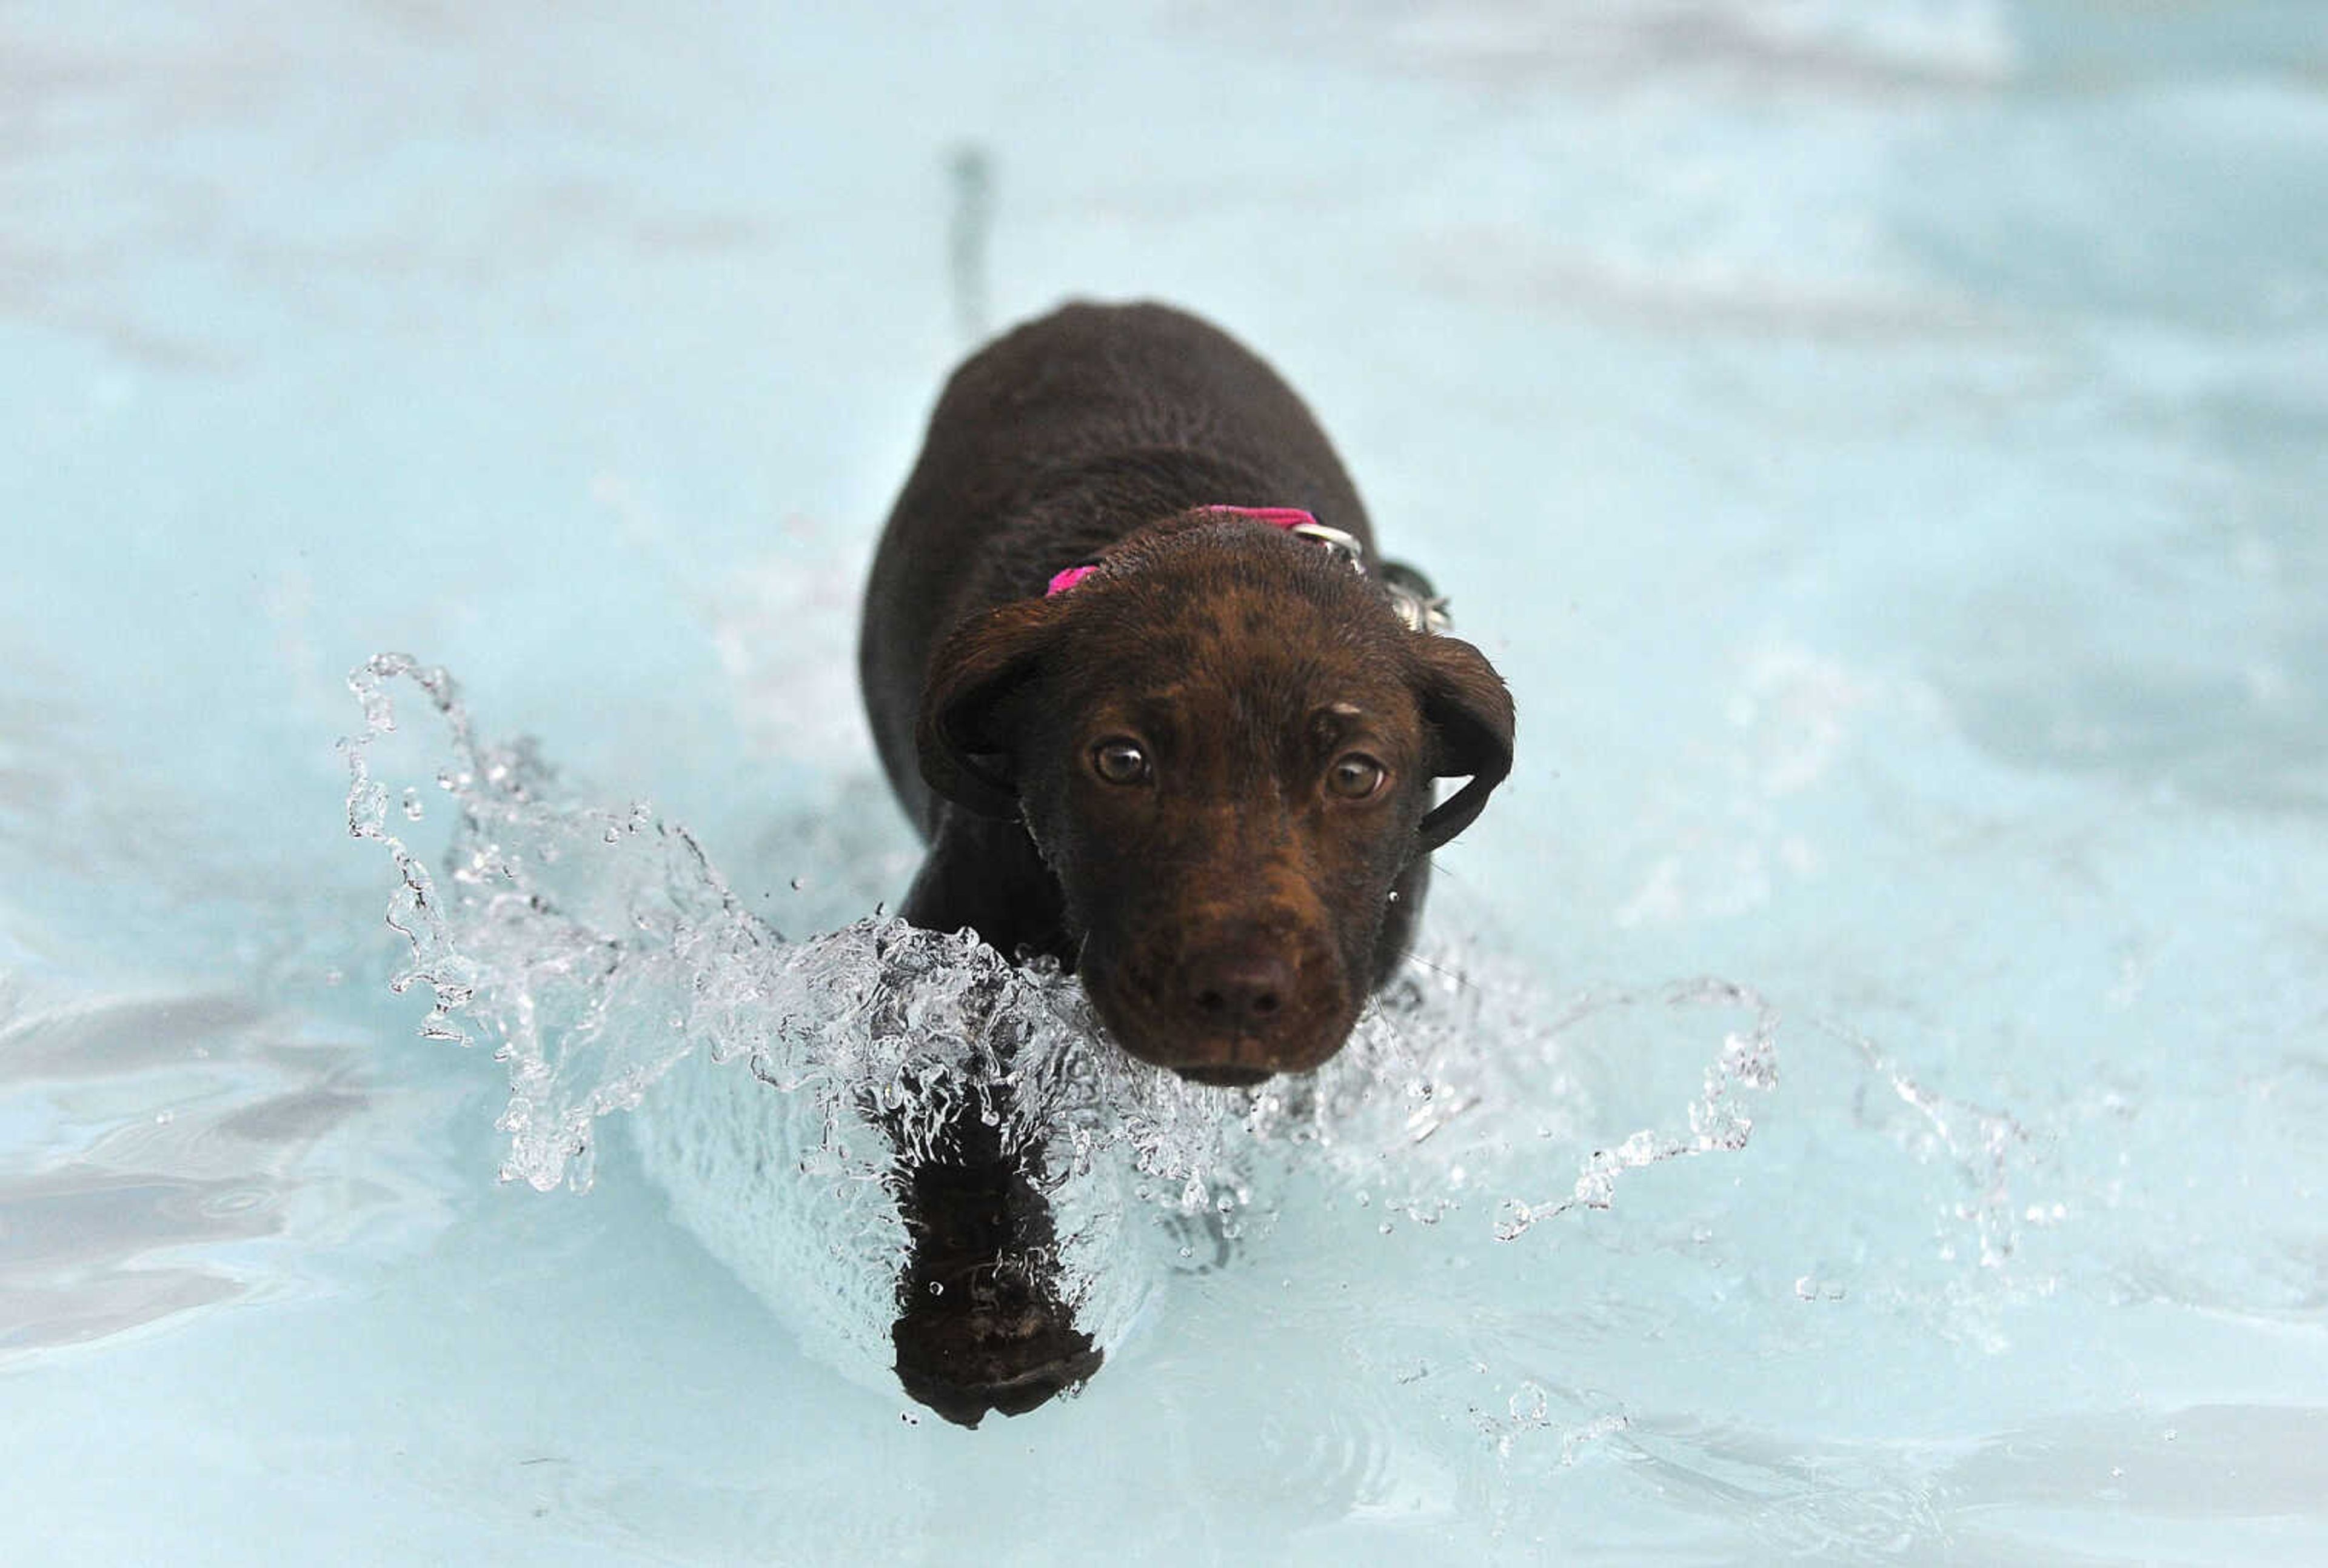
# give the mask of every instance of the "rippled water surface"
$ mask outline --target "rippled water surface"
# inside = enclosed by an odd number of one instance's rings
[[[0,9],[0,1562],[1851,1561],[2090,1563],[2328,1561],[2328,23],[2311,5],[1968,0],[1478,0],[709,13],[380,3]],[[887,920],[915,861],[855,710],[854,603],[873,535],[963,334],[1079,294],[1165,296],[1220,319],[1286,370],[1342,446],[1391,552],[1424,563],[1519,699],[1520,765],[1479,824],[1442,855],[1422,950],[1328,1072],[1253,1094],[1180,1086],[1099,1043],[1075,983]],[[1080,1394],[967,1433],[914,1405],[886,1370],[899,1230],[874,1115],[910,1130],[1007,1082],[1007,1136],[1044,1151],[1071,1283],[1110,1360]],[[983,280],[962,270],[964,148],[990,185]]]

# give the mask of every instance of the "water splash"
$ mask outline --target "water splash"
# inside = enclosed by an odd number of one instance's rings
[[[574,801],[529,741],[501,746],[481,739],[449,674],[392,653],[370,659],[349,677],[364,713],[366,733],[342,742],[350,769],[349,831],[387,848],[399,876],[387,922],[406,940],[410,960],[390,981],[399,992],[424,984],[433,999],[423,1035],[465,1045],[486,1038],[510,1071],[512,1096],[498,1125],[512,1140],[502,1176],[543,1188],[588,1186],[593,1123],[611,1111],[633,1109],[675,1063],[699,1051],[717,1063],[745,1059],[759,1081],[827,1106],[834,1134],[821,1153],[868,1176],[887,1169],[876,1139],[844,1155],[840,1121],[878,1116],[917,1154],[951,1118],[969,1109],[1004,1127],[1008,1149],[1046,1144],[1053,1184],[1084,1174],[1108,1147],[1130,1148],[1134,1168],[1183,1210],[1211,1209],[1235,1183],[1236,1146],[1253,1141],[1317,1142],[1386,1088],[1402,1095],[1400,1115],[1425,1135],[1449,1104],[1438,1078],[1467,1014],[1422,1028],[1413,1000],[1373,1009],[1328,1072],[1254,1093],[1196,1086],[1098,1045],[1098,1026],[1076,983],[1050,965],[1016,966],[968,934],[936,934],[877,916],[805,942],[791,942],[745,907],[690,835],[640,802],[615,811]],[[416,687],[443,721],[449,758],[434,776],[455,819],[441,878],[388,824],[392,783],[374,776],[372,748],[398,728],[397,683]]]
[[[1745,1031],[1727,1034],[1719,1058],[1705,1069],[1703,1091],[1688,1110],[1688,1133],[1679,1134],[1642,1128],[1614,1147],[1592,1150],[1568,1196],[1533,1204],[1515,1198],[1506,1200],[1495,1234],[1500,1241],[1514,1241],[1537,1223],[1578,1207],[1606,1209],[1613,1206],[1616,1185],[1625,1172],[1670,1160],[1720,1150],[1736,1151],[1747,1146],[1753,1124],[1737,1091],[1767,1091],[1777,1086],[1776,1009],[1754,992],[1727,981],[1705,980],[1668,987],[1658,999],[1668,1008],[1709,1006],[1750,1009],[1755,1020]],[[1639,997],[1621,995],[1580,1004],[1572,1019],[1607,1007],[1638,1005]]]
[[[1077,982],[1049,964],[1015,965],[976,939],[877,916],[793,942],[748,910],[690,834],[641,801],[613,809],[578,800],[530,742],[483,738],[447,672],[385,653],[351,673],[365,730],[347,739],[349,832],[385,848],[397,872],[387,919],[408,950],[392,988],[427,988],[426,1037],[489,1044],[510,1075],[502,1179],[587,1189],[599,1119],[634,1109],[642,1158],[685,1224],[838,1364],[886,1376],[885,1331],[907,1243],[889,1182],[900,1161],[925,1156],[959,1118],[978,1115],[1036,1170],[1057,1213],[1061,1273],[1103,1344],[1131,1321],[1152,1279],[1185,1267],[1128,1268],[1127,1242],[1224,1258],[1271,1223],[1286,1168],[1320,1172],[1380,1228],[1439,1223],[1480,1190],[1516,1181],[1507,1122],[1515,1108],[1564,1138],[1591,1124],[1594,1096],[1575,1067],[1571,1037],[1585,1020],[1704,1008],[1745,1009],[1754,1020],[1706,1071],[1687,1135],[1643,1133],[1591,1158],[1572,1197],[1539,1206],[1506,1201],[1503,1238],[1579,1203],[1605,1208],[1619,1171],[1685,1154],[1743,1147],[1751,1124],[1735,1092],[1773,1083],[1775,1014],[1751,992],[1717,981],[1591,999],[1558,1011],[1530,984],[1452,956],[1416,966],[1367,1007],[1344,1051],[1319,1072],[1244,1090],[1196,1086],[1108,1046]],[[415,691],[436,718],[409,784],[382,748]],[[441,858],[424,855],[390,828],[392,803],[405,823],[451,820]]]
[[[2015,1117],[1945,1095],[1918,1079],[1868,1037],[1838,1023],[1821,1019],[1816,1026],[1822,1033],[1849,1047],[1873,1078],[1918,1114],[1921,1136],[1912,1141],[1922,1155],[1940,1154],[1958,1168],[1970,1196],[1952,1206],[1951,1217],[1973,1226],[1980,1267],[1990,1272],[2004,1269],[2019,1240],[2013,1188],[2014,1160],[2032,1142],[2031,1131]],[[2032,1224],[2046,1224],[2051,1211],[2037,1208],[2027,1216]]]

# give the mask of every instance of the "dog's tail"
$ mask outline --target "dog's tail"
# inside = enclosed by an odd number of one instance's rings
[[[952,192],[948,247],[951,286],[957,324],[969,347],[983,343],[989,332],[988,252],[993,206],[993,162],[985,147],[971,142],[956,148],[949,160]]]

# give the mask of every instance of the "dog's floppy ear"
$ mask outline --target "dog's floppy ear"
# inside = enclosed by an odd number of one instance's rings
[[[1452,839],[1478,815],[1494,788],[1508,775],[1512,764],[1515,725],[1514,703],[1503,681],[1481,653],[1467,642],[1441,635],[1423,634],[1415,638],[1416,680],[1423,718],[1437,738],[1432,771],[1436,777],[1468,776],[1469,782],[1423,818],[1418,829],[1421,853],[1429,853]]]
[[[1009,819],[1018,813],[1018,788],[1009,773],[1010,737],[997,726],[998,711],[1013,690],[1036,674],[1042,658],[1056,638],[1055,606],[1041,599],[1006,604],[968,620],[953,631],[932,661],[915,733],[919,765],[925,781],[941,796],[983,816]]]

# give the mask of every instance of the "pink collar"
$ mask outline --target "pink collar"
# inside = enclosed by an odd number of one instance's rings
[[[1206,514],[1241,517],[1314,540],[1347,558],[1363,571],[1356,540],[1345,532],[1319,523],[1309,511],[1288,507],[1255,508],[1226,505],[1211,505],[1193,509]],[[1096,564],[1085,564],[1064,569],[1050,578],[1046,596],[1056,596],[1071,589],[1099,569]]]

